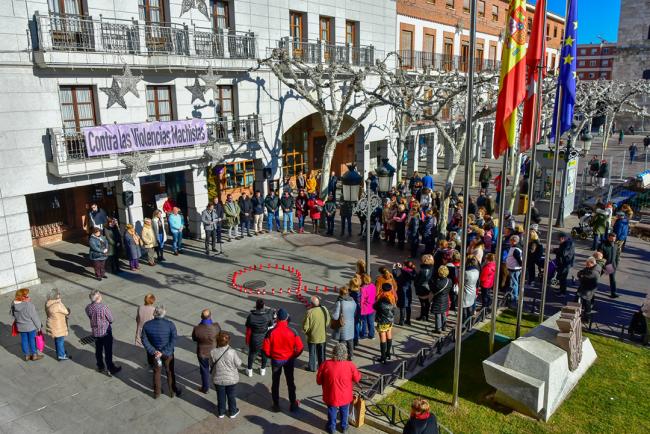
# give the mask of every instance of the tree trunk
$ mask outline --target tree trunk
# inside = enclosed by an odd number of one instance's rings
[[[320,197],[324,200],[326,199],[331,169],[331,165],[333,157],[334,152],[336,148],[337,142],[332,138],[327,138],[327,141],[325,145],[323,156],[323,161],[321,169],[320,193]]]
[[[445,236],[447,232],[446,229],[449,218],[450,195],[444,199],[442,208],[439,213],[439,232]],[[459,166],[459,162],[454,162],[449,169],[445,180],[444,189],[449,183],[453,188],[453,182],[454,184],[456,174]],[[454,161],[456,158],[454,155]]]
[[[396,182],[399,183],[402,178],[403,168],[403,164],[404,142],[398,134],[397,142],[396,157]]]

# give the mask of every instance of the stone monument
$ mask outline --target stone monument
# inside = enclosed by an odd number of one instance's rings
[[[520,412],[547,422],[595,360],[597,356],[588,338],[583,337],[581,332],[580,305],[576,303],[569,303],[564,308],[524,336],[512,342],[482,362],[487,383],[496,388],[495,400]]]

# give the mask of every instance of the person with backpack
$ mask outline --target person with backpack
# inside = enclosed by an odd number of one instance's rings
[[[283,372],[286,380],[290,404],[290,411],[295,412],[299,410],[299,402],[296,398],[296,387],[294,379],[294,371],[295,361],[302,352],[304,348],[303,343],[300,337],[293,329],[289,327],[289,315],[285,309],[280,308],[277,313],[277,321],[275,326],[268,334],[263,343],[263,350],[267,357],[271,358],[272,374],[272,412],[280,412],[279,395],[280,380]]]
[[[233,419],[238,415],[240,411],[237,407],[236,400],[236,386],[239,381],[239,373],[238,369],[242,362],[235,349],[230,346],[230,335],[225,332],[219,332],[216,339],[216,348],[212,349],[210,353],[210,363],[213,380],[217,393],[217,417],[221,419],[225,417],[227,404],[229,418]]]
[[[248,377],[252,377],[253,373],[253,366],[255,358],[261,353],[261,362],[260,375],[264,376],[266,371],[267,359],[265,352],[262,349],[264,340],[268,332],[273,326],[273,312],[265,307],[264,300],[260,298],[256,302],[255,309],[251,311],[247,318],[245,325],[246,329],[246,334],[245,341],[248,346],[249,351],[246,371]]]
[[[415,320],[422,321],[428,321],[431,304],[431,291],[429,286],[429,282],[433,277],[434,257],[429,254],[422,255],[420,269],[415,278],[414,282],[415,292],[420,302],[421,309],[420,316]]]
[[[302,324],[302,328],[307,340],[309,354],[308,371],[315,372],[321,366],[325,359],[325,353],[327,341],[327,328],[331,320],[331,316],[326,308],[320,305],[320,299],[315,295],[311,297],[311,304],[309,308],[306,312]]]

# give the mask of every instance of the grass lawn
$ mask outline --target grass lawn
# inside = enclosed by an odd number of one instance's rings
[[[488,355],[489,324],[474,335],[463,342],[460,383],[460,404],[456,410],[450,405],[452,398],[453,350],[448,353],[384,400],[383,402],[396,404],[407,411],[413,398],[420,396],[428,400],[440,423],[457,433],[614,433],[619,434],[650,433],[650,350],[623,343],[613,339],[587,334],[599,357],[547,424],[521,415],[491,401],[488,396],[495,391],[485,382],[481,363]],[[508,310],[497,319],[497,332],[510,337],[514,336],[516,320],[514,312]],[[536,325],[532,316],[524,316],[522,335]]]

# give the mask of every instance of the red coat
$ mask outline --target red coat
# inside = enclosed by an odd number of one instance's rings
[[[308,205],[310,217],[313,220],[322,218],[321,217],[321,212],[324,206],[324,203],[322,199],[318,198],[314,199],[311,199],[308,201]]]
[[[301,338],[289,327],[286,320],[281,321],[279,320],[274,328],[264,340],[262,348],[265,354],[273,360],[288,360],[299,356],[304,348]]]
[[[319,367],[316,378],[317,384],[322,385],[323,393],[323,400],[326,405],[338,407],[350,404],[353,399],[353,385],[361,380],[361,375],[352,361],[341,361],[327,360]]]
[[[481,271],[479,280],[481,288],[491,288],[493,287],[496,270],[496,262],[492,261],[490,262],[486,262]]]

